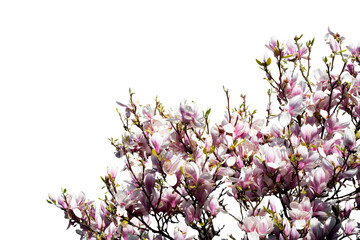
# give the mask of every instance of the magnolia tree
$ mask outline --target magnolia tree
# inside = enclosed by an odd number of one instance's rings
[[[227,104],[223,122],[213,125],[209,124],[210,109],[201,112],[193,102],[182,101],[177,110],[167,110],[156,98],[154,105],[141,106],[133,100],[133,94],[130,90],[130,100],[128,104],[117,103],[122,107],[118,112],[125,132],[119,139],[110,139],[119,161],[125,163],[123,169],[109,168],[102,179],[107,191],[99,204],[86,199],[85,194],[71,195],[64,189],[58,198],[49,195],[48,202],[55,205],[65,212],[65,218],[69,220],[69,226],[79,226],[77,233],[81,235],[81,239],[197,239],[202,240],[219,238],[225,236],[232,239],[360,239],[359,219],[355,216],[360,207],[360,159],[358,153],[360,132],[360,46],[344,46],[344,37],[329,30],[325,37],[331,51],[328,56],[323,57],[323,70],[316,70],[312,74],[310,61],[314,39],[301,43],[301,36],[283,43],[272,37],[267,47],[273,55],[257,61],[271,87],[268,93],[267,115],[262,119],[256,119],[253,112],[249,110],[244,95],[239,107],[230,108],[229,91],[224,88]],[[217,221],[226,214],[239,226],[231,232],[223,230],[225,221]],[[119,181],[121,176],[128,176],[128,180]]]

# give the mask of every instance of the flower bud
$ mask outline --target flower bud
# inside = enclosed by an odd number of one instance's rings
[[[344,146],[350,150],[352,150],[354,148],[355,142],[355,135],[353,131],[347,129],[347,130],[344,131],[344,135],[343,142]]]
[[[349,235],[353,233],[356,226],[356,223],[353,221],[348,221],[345,225],[345,229],[344,231],[346,235]]]

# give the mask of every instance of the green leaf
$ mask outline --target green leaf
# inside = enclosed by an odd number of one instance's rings
[[[203,148],[203,152],[207,157],[208,155],[208,153],[206,147]]]
[[[281,58],[288,58],[292,56],[291,54],[289,55],[287,55]]]
[[[210,108],[206,111],[205,116],[206,117],[208,117],[211,111],[211,108]]]
[[[264,210],[271,215],[275,214],[274,213],[273,211],[269,209],[264,206],[263,205]]]
[[[154,150],[156,149],[152,149],[152,154],[156,157],[158,158],[158,155],[156,151]]]
[[[209,154],[213,153],[215,150],[215,146],[213,144],[210,149]]]
[[[260,62],[257,58],[256,61],[260,66],[264,66],[264,65],[261,61]]]
[[[180,168],[180,170],[183,176],[184,175],[185,177],[184,169],[182,165]]]
[[[271,58],[269,57],[266,62],[266,64],[268,67],[271,63]]]
[[[105,180],[102,176],[100,177],[102,181],[106,184],[106,181]]]
[[[53,202],[47,199],[46,201],[50,204],[53,204]]]
[[[110,178],[111,183],[114,183],[114,181],[110,173],[109,175],[108,173],[108,177]]]

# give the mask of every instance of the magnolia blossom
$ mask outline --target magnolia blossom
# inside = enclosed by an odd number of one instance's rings
[[[214,195],[212,195],[205,203],[205,208],[209,211],[212,216],[216,216],[220,210],[219,202],[218,201]]]
[[[251,240],[258,240],[261,238],[265,237],[270,233],[271,233],[274,227],[273,221],[270,218],[266,216],[251,216],[246,218],[245,219],[242,227],[247,233],[248,239]]]
[[[341,132],[350,124],[347,122],[343,123],[339,121],[335,114],[332,114],[326,121],[326,129],[329,134],[332,134],[337,132]]]
[[[301,136],[305,143],[309,144],[313,143],[316,139],[318,132],[318,130],[316,126],[308,124],[307,124],[301,127]]]
[[[159,133],[155,133],[151,136],[150,140],[150,144],[152,148],[157,152],[155,153],[160,153],[161,151],[162,150],[167,147],[169,143],[168,142],[166,138],[166,137],[161,136]]]
[[[180,110],[181,117],[181,121],[185,123],[186,124],[192,124],[197,127],[202,127],[203,125],[203,119],[199,112],[198,108],[197,107],[194,103],[189,103],[185,100],[183,100],[180,105],[179,112]]]
[[[303,110],[302,104],[303,102],[303,96],[301,95],[296,95],[290,99],[288,105],[284,108],[288,111],[283,111],[279,116],[279,121],[282,127],[283,126],[284,127],[290,124],[291,118],[294,117],[298,116]]]
[[[290,216],[294,221],[294,226],[298,229],[302,229],[306,226],[307,222],[307,221],[311,219],[313,213],[312,208],[310,201],[308,197],[304,197],[302,201],[299,203],[294,201],[290,203],[290,207],[291,209],[289,212]]]
[[[311,172],[310,181],[310,185],[314,192],[318,194],[321,194],[325,189],[330,178],[329,174],[326,172],[321,168],[316,168]]]
[[[189,235],[188,232],[187,226],[184,224],[181,223],[177,225],[174,230],[174,239],[177,240],[190,240],[194,238],[194,236],[193,235],[187,236]]]
[[[286,164],[286,162],[282,160],[281,152],[279,147],[272,147],[272,148],[267,145],[264,146],[260,148],[261,153],[265,156],[265,165],[273,169],[278,169]]]
[[[356,222],[354,220],[350,220],[345,223],[344,231],[346,235],[351,235],[354,231],[357,226]]]
[[[354,132],[349,130],[345,130],[344,133],[344,138],[343,142],[344,146],[348,148],[350,150],[352,150],[354,148],[355,142],[355,137]]]
[[[272,36],[269,42],[269,45],[264,45],[273,52],[275,56],[279,55],[280,51],[278,50],[280,50],[280,46],[278,46],[278,42],[277,38],[273,36],[273,38]]]
[[[356,46],[353,44],[348,45],[350,46],[346,46],[347,48],[354,57],[355,55],[355,57],[359,55],[360,51],[360,43]]]

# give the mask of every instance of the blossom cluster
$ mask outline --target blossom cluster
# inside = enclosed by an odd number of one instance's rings
[[[120,139],[109,139],[115,150],[115,156],[126,165],[123,169],[108,168],[107,173],[102,179],[107,191],[98,209],[95,202],[87,200],[83,192],[75,197],[64,190],[58,198],[49,195],[49,203],[54,204],[64,211],[70,225],[77,225],[81,228],[77,230],[83,239],[202,239],[221,239],[223,226],[215,226],[216,219],[223,214],[231,216],[239,228],[228,234],[229,238],[236,239],[243,234],[245,239],[253,240],[264,239],[323,239],[360,238],[360,224],[354,213],[360,209],[360,162],[358,154],[359,149],[360,111],[360,46],[349,45],[343,48],[344,37],[329,30],[325,38],[330,47],[331,54],[323,58],[324,70],[315,70],[311,76],[310,56],[315,39],[300,43],[301,36],[285,42],[272,38],[267,46],[273,54],[257,61],[270,85],[267,115],[264,119],[257,119],[246,103],[244,95],[242,104],[237,108],[230,108],[229,90],[225,89],[228,105],[221,123],[211,126],[209,122],[210,109],[201,112],[194,102],[182,101],[176,110],[167,110],[156,98],[154,106],[137,104],[133,99],[134,93],[130,91],[129,104],[118,103],[122,108],[118,112],[125,131]],[[119,182],[118,174],[129,174],[129,180]],[[229,201],[235,202],[239,210],[232,209]],[[340,62],[340,70],[333,67]]]

